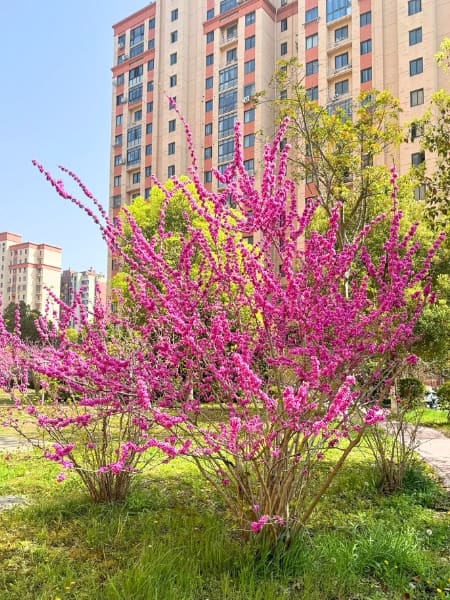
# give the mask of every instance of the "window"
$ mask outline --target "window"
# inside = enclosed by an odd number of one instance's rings
[[[155,39],[153,38],[148,40],[148,50],[151,50],[155,48]]]
[[[137,84],[142,82],[143,74],[143,65],[139,65],[139,66],[129,70],[129,86],[131,87]]]
[[[306,89],[306,93],[308,100],[313,101],[318,101],[319,93],[319,91],[318,86],[316,86]]]
[[[238,61],[237,60],[237,48],[233,48],[233,49],[228,50],[226,54],[226,60],[227,64]]]
[[[311,75],[315,73],[318,73],[319,67],[319,62],[318,60],[314,60],[306,63],[305,67],[306,71],[306,75]]]
[[[409,44],[410,46],[415,45],[422,42],[422,26],[417,28],[409,31]]]
[[[349,93],[349,81],[347,78],[346,80],[340,81],[335,84],[335,95],[339,96],[344,95]]]
[[[334,31],[334,40],[336,44],[348,39],[348,25],[345,25],[345,26],[338,28]]]
[[[121,74],[117,76],[116,81],[116,85],[119,86],[124,84],[124,74]]]
[[[215,13],[214,8],[210,8],[212,9],[207,10],[206,16],[206,20],[210,20],[210,19],[214,18]]]
[[[115,122],[116,126],[119,126],[123,124],[123,116],[122,114],[120,115],[116,115]]]
[[[238,0],[221,0],[220,5],[220,12],[221,14],[236,7],[238,3]]]
[[[360,43],[360,54],[363,55],[371,52],[372,50],[372,40],[370,39],[366,40],[365,40]]]
[[[255,119],[255,109],[254,108],[244,111],[244,123],[253,122]]]
[[[244,167],[250,176],[254,174],[254,159],[244,160]]]
[[[349,64],[348,55],[347,51],[346,53],[340,54],[336,56],[335,57],[335,70],[338,70],[347,67]]]
[[[134,148],[136,149],[127,150],[127,165],[130,165],[139,164],[141,157],[141,149],[139,148]],[[135,183],[134,180],[133,183]]]
[[[132,46],[143,41],[144,39],[144,24],[141,25],[135,28],[130,31],[130,46]]]
[[[245,50],[252,49],[250,48],[255,48],[256,40],[255,35],[245,38]]]
[[[142,43],[132,47],[130,50],[130,58],[132,58],[144,52],[144,43]]]
[[[246,61],[244,64],[244,73],[250,73],[255,71],[255,59],[251,59],[253,60]]]
[[[177,53],[175,52],[170,54],[170,61],[169,59],[170,65],[173,65],[177,63]]]
[[[153,130],[153,123],[147,123],[146,126],[146,133],[147,135],[152,134]]]
[[[121,196],[119,195],[114,195],[112,199],[112,202],[113,208],[120,208],[122,203],[121,200]]]
[[[213,101],[212,99],[205,101],[205,112],[211,112],[213,109]]]
[[[175,108],[176,102],[176,96],[172,96],[172,98],[170,102],[169,103],[169,110],[173,110]]]
[[[115,146],[121,146],[123,142],[123,135],[121,134],[115,136]]]
[[[237,109],[237,101],[238,93],[236,89],[228,91],[219,94],[219,114],[230,112]]]
[[[168,125],[168,131],[170,132],[174,132],[176,129],[176,119],[171,119],[173,120],[169,120]]]
[[[155,27],[155,18],[151,18],[149,21],[149,29],[154,29]]]
[[[153,101],[151,101],[147,103],[146,112],[149,113],[153,112]]]
[[[151,177],[152,173],[152,167],[150,166],[146,166],[145,169],[145,177]]]
[[[409,64],[409,72],[410,76],[414,76],[423,72],[423,59],[422,57],[410,61]]]
[[[177,84],[177,75],[175,74],[173,75],[171,75],[169,79],[169,87],[175,87]]]
[[[169,165],[168,168],[168,177],[174,177],[175,175],[175,165]]]
[[[214,41],[214,31],[211,31],[207,33],[206,38],[206,43],[210,43]]]
[[[226,162],[232,160],[234,156],[235,146],[235,142],[233,138],[223,141],[218,143],[218,162],[221,163]]]
[[[372,67],[368,67],[370,68],[363,69],[361,70],[360,79],[361,83],[365,83],[372,80]]]
[[[138,110],[134,112],[133,116],[133,120],[134,122],[138,122],[142,120],[142,110]]]
[[[237,114],[235,113],[230,115],[219,118],[218,129],[219,140],[220,139],[234,135],[234,127],[237,120]]]
[[[142,98],[143,92],[143,85],[141,84],[136,86],[129,89],[128,95],[128,99],[129,103],[139,102]]]
[[[213,125],[212,123],[208,123],[204,125],[206,126],[205,127],[204,134],[206,136],[212,135],[213,131]]]
[[[245,136],[244,137],[244,147],[253,147],[255,144],[255,135],[256,134],[252,133]]]
[[[119,175],[114,177],[114,187],[117,187],[121,185],[121,176]]]
[[[422,150],[421,152],[412,153],[411,156],[411,162],[412,166],[416,167],[418,166],[425,161],[425,154]]]
[[[288,46],[287,42],[283,42],[280,47],[280,55],[283,56],[287,54],[288,52]]]
[[[367,11],[369,12],[362,13],[360,16],[360,27],[363,27],[371,24],[372,21],[371,16],[371,11]]]
[[[147,82],[147,90],[148,92],[153,91],[154,87],[154,82],[155,81],[151,80]]]
[[[139,125],[128,129],[127,134],[127,146],[128,148],[137,146],[141,144],[142,129],[141,125]]]
[[[287,99],[288,95],[287,93],[287,89],[284,89],[280,91],[279,98],[281,100]]]
[[[317,19],[318,19],[318,8],[317,6],[315,7],[310,9],[305,12],[305,23],[308,23]]]
[[[310,49],[317,46],[318,44],[318,35],[317,33],[310,36],[306,37],[305,41],[305,45],[306,49]]]
[[[204,176],[204,183],[211,183],[212,181],[212,171],[205,171]]]
[[[177,30],[170,32],[170,39],[171,43],[174,43],[178,41],[178,32]]]
[[[233,25],[227,28],[226,31],[226,40],[229,41],[233,40],[233,39],[237,38],[237,24],[233,24]]]
[[[124,48],[126,43],[126,36],[127,35],[123,34],[118,37],[118,47],[120,48]]]
[[[154,59],[150,59],[147,64],[147,71],[151,71],[154,70]]]
[[[175,154],[175,142],[172,142],[168,143],[168,155],[172,155]]]
[[[204,148],[204,158],[207,159],[211,159],[212,157],[212,146],[211,146]]]
[[[351,13],[351,0],[327,0],[327,6],[326,19],[327,23],[345,16]]]
[[[243,89],[243,96],[246,97],[250,97],[254,95],[256,90],[255,85],[255,83],[252,83],[245,85]]]
[[[145,198],[149,198],[150,197],[151,189],[152,188],[145,188]]]
[[[425,200],[426,192],[426,186],[423,184],[415,188],[414,192],[414,196],[415,200],[419,201],[420,200]]]
[[[212,54],[210,54],[206,56],[206,65],[213,65],[214,63],[214,55]]]
[[[171,22],[176,21],[178,18],[178,8],[176,8],[171,11]]]
[[[424,132],[423,124],[416,122],[411,124],[411,141],[413,141],[417,138],[423,136]]]
[[[413,107],[419,105],[424,104],[424,92],[423,88],[415,90],[414,90],[410,92],[410,106]]]
[[[408,0],[408,15],[410,16],[419,12],[421,12],[422,9],[421,0]]]
[[[120,94],[116,96],[116,105],[118,106],[124,103],[125,103],[125,98],[124,94]]]
[[[137,184],[140,183],[140,172],[136,172],[132,174],[132,182],[133,184]]]
[[[146,156],[148,156],[152,155],[152,144],[147,144],[145,148],[145,152]]]
[[[281,32],[287,31],[288,27],[288,22],[287,18],[280,20],[280,28]]]
[[[117,63],[120,64],[124,62],[125,60],[125,56],[126,55],[122,54],[118,56]]]
[[[205,79],[205,89],[209,89],[213,88],[213,76],[211,76]]]
[[[120,155],[116,155],[114,158],[114,166],[120,166],[122,163],[122,156]]]
[[[245,17],[245,26],[248,26],[256,22],[256,15],[255,11],[253,11],[251,12],[246,14]]]

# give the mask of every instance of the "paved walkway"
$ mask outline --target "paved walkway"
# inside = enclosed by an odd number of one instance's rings
[[[417,432],[416,439],[417,447],[416,451],[423,459],[427,463],[434,468],[437,473],[442,479],[444,487],[450,490],[450,438],[446,436],[442,433],[434,429],[426,427],[419,427]]]

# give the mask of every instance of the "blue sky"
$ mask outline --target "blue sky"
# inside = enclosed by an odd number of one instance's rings
[[[113,24],[146,5],[146,0],[2,0],[0,4],[0,18],[3,39],[2,82],[0,132],[0,230],[22,234],[26,241],[55,244],[63,248],[63,267],[84,270],[91,267],[106,273],[106,248],[98,230],[78,208],[59,198],[30,162],[35,158],[58,176],[57,165],[63,164],[76,172],[106,207],[108,203],[108,190],[111,114],[111,69],[113,57]]]

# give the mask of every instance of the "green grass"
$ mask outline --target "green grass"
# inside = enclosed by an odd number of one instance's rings
[[[448,412],[445,410],[441,410],[429,408],[421,408],[416,411],[412,411],[406,415],[408,420],[415,423],[418,416],[421,425],[437,429],[446,435],[450,437],[450,422],[448,418]]]
[[[450,502],[448,496],[421,470],[411,471],[402,494],[385,497],[377,493],[373,471],[365,453],[357,451],[324,500],[308,529],[287,548],[270,551],[252,544],[242,544],[228,519],[220,501],[188,462],[180,461],[158,468],[149,479],[141,478],[135,491],[123,506],[91,504],[73,478],[61,484],[54,482],[59,467],[32,457],[26,461],[19,453],[0,461],[0,494],[25,494],[30,502],[30,506],[0,513],[0,600],[7,600],[217,600],[333,600],[422,599],[450,597],[444,588],[450,588]]]

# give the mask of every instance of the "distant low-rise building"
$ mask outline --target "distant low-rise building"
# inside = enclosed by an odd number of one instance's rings
[[[70,306],[73,302],[76,294],[81,294],[81,301],[91,314],[96,302],[101,302],[105,307],[106,301],[106,283],[104,275],[97,272],[91,268],[85,271],[64,270],[61,275],[61,299]],[[76,327],[75,321],[71,324]]]
[[[20,234],[8,232],[0,232],[0,296],[3,309],[12,302],[18,303],[22,301],[32,308],[44,314],[48,308],[50,319],[58,309],[57,302],[52,298],[52,294],[59,297],[62,256],[62,248],[45,243],[37,244],[33,242],[25,242]]]

